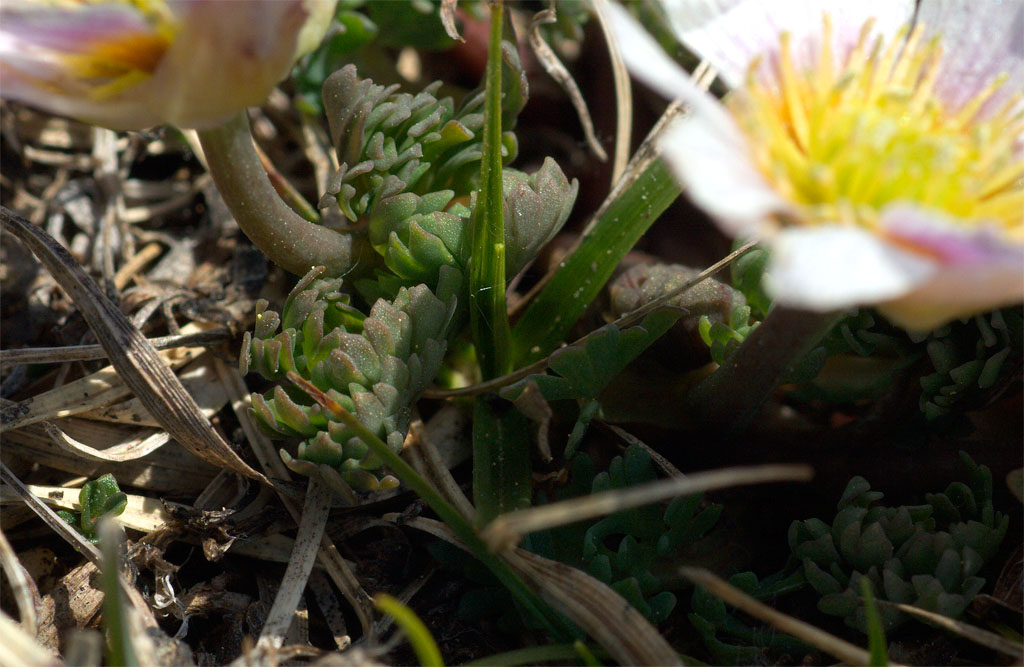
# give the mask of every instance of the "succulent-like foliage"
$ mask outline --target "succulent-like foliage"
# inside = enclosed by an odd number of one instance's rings
[[[975,407],[996,387],[1019,370],[1024,346],[1024,313],[1019,307],[999,310],[945,326],[933,332],[922,342],[932,365],[933,372],[921,378],[920,407],[925,416],[931,419]]]
[[[722,509],[719,505],[702,506],[702,495],[675,498],[667,506],[649,505],[616,513],[588,525],[574,525],[531,535],[531,550],[581,568],[612,587],[652,622],[664,620],[676,605],[676,598],[654,572],[658,559],[671,557],[679,548],[693,543],[705,535],[717,521]],[[649,455],[642,447],[634,445],[610,463],[608,471],[595,474],[594,462],[583,453],[573,458],[569,485],[556,495],[558,500],[613,489],[620,489],[655,480],[657,473]]]
[[[451,98],[437,98],[438,82],[415,95],[397,92],[397,86],[384,87],[359,78],[354,67],[347,66],[330,76],[324,86],[324,100],[340,166],[320,207],[336,202],[348,220],[366,222],[371,244],[382,257],[387,270],[356,285],[368,299],[393,296],[400,287],[422,283],[435,288],[441,266],[453,267],[463,276],[470,248],[470,213],[477,185],[482,135],[482,92],[471,95],[457,111]],[[569,216],[579,184],[568,181],[555,161],[548,159],[534,175],[507,168],[503,174],[508,275],[522,268],[557,231]],[[506,69],[502,127],[511,128],[527,97],[525,77],[514,50],[503,50]],[[508,131],[502,136],[503,154],[509,162],[516,154],[515,136]]]
[[[721,363],[753,328],[750,324],[750,310],[741,292],[713,278],[709,278],[695,285],[672,301],[671,305],[685,310],[685,316],[679,320],[669,338],[673,346],[688,358],[706,357],[705,345],[710,348],[713,361]],[[617,277],[609,289],[611,315],[617,317],[641,307],[683,285],[698,275],[699,271],[680,264],[636,265]]]
[[[838,513],[831,525],[817,519],[794,522],[789,529],[789,542],[794,556],[802,562],[807,581],[822,596],[817,607],[824,613],[844,617],[847,624],[866,633],[866,619],[860,596],[860,579],[866,576],[879,600],[910,604],[951,617],[959,617],[985,582],[977,575],[987,559],[992,557],[1006,533],[1009,518],[994,510],[992,503],[992,476],[988,467],[976,464],[965,454],[960,455],[969,472],[969,483],[953,482],[943,493],[926,495],[926,504],[917,506],[885,507],[877,504],[884,494],[872,491],[867,481],[860,477],[852,478],[838,504]],[[885,628],[891,628],[906,620],[902,613],[882,605],[879,609]]]
[[[94,480],[86,482],[81,489],[79,495],[80,510],[76,513],[64,510],[56,512],[60,517],[70,524],[87,539],[94,544],[100,540],[97,534],[99,522],[103,517],[114,517],[123,513],[127,505],[127,495],[120,490],[115,478],[109,472]]]
[[[443,358],[449,326],[456,308],[456,282],[450,270],[442,269],[436,294],[423,285],[401,290],[393,301],[378,300],[365,317],[349,305],[347,296],[340,293],[341,278],[318,279],[321,269],[314,269],[297,284],[287,299],[281,314],[268,310],[265,300],[257,304],[257,324],[253,335],[245,334],[240,364],[243,374],[254,369],[269,379],[277,379],[292,370],[322,390],[396,451],[401,448],[410,419],[410,407],[436,375]],[[252,395],[252,413],[260,425],[275,438],[303,436],[296,461],[284,451],[285,462],[297,472],[310,472],[310,464],[326,464],[337,469],[348,483],[357,489],[377,489],[378,479],[368,471],[378,469],[382,463],[352,431],[300,392],[277,386],[265,395]]]

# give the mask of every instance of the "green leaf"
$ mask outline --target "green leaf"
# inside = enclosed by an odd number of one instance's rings
[[[542,358],[564,340],[569,331],[604,286],[621,260],[666,208],[676,199],[681,190],[661,160],[655,160],[606,209],[575,251],[564,262],[545,287],[532,302],[514,328],[514,360],[518,367]]]
[[[870,582],[867,577],[861,577],[861,595],[864,601],[867,623],[870,658],[870,666],[875,667],[883,667],[889,665],[884,628],[875,601]]]
[[[525,388],[527,381],[534,380],[548,401],[571,399],[595,399],[612,379],[645,349],[667,331],[679,317],[679,313],[670,309],[653,312],[644,319],[640,325],[621,331],[613,324],[609,324],[590,335],[583,343],[567,347],[552,355],[550,366],[561,376],[541,375],[532,375],[507,387],[501,392],[502,396],[514,400]]]
[[[510,404],[481,396],[476,402],[474,410],[473,437],[473,492],[478,521],[484,524],[500,514],[529,506],[531,497],[531,441],[529,425],[525,417]]]

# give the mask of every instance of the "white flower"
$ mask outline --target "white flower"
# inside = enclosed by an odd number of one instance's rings
[[[138,129],[166,122],[184,127],[213,127],[244,107],[261,103],[276,83],[286,75],[297,57],[317,44],[328,26],[336,0],[81,0],[4,0],[0,6],[0,95],[54,112],[116,129]]]
[[[874,305],[895,322],[909,329],[928,330],[956,318],[1024,301],[1024,2],[1017,0],[923,0],[915,18],[912,0],[662,0],[666,16],[679,40],[717,69],[731,91],[722,104],[699,89],[624,10],[615,6],[616,37],[632,73],[665,96],[686,101],[692,113],[669,131],[662,142],[663,153],[692,199],[732,235],[764,239],[774,251],[765,282],[778,303],[814,310],[834,310],[856,305]]]

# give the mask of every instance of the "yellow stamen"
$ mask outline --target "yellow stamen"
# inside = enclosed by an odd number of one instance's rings
[[[943,53],[937,40],[924,40],[924,26],[900,33],[889,44],[872,38],[872,23],[866,23],[846,61],[837,68],[832,47],[833,21],[826,15],[823,20],[823,43],[817,60],[801,71],[793,56],[795,46],[788,34],[781,34],[775,83],[754,76],[761,62],[751,64],[744,89],[735,91],[727,103],[751,142],[754,160],[767,180],[801,211],[802,224],[841,223],[877,228],[880,212],[891,203],[906,202],[940,212],[964,225],[997,223],[1009,237],[1024,240],[1024,163],[1014,155],[1014,142],[1024,131],[1024,114],[1020,110],[1020,93],[995,112],[979,118],[979,113],[1003,87],[1008,77],[1000,76],[958,109],[950,109],[935,93],[943,71],[943,59],[956,56]]]

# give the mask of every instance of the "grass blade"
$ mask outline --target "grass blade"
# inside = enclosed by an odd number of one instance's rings
[[[504,21],[503,5],[500,0],[490,4],[490,35],[487,64],[481,173],[481,187],[473,213],[473,241],[469,272],[469,302],[472,333],[484,378],[489,378],[505,374],[512,368],[509,350],[510,331],[505,301],[504,213],[501,144],[502,123],[501,112],[502,75],[501,49]]]
[[[531,303],[513,330],[514,359],[516,367],[540,360],[561,342],[611,276],[619,262],[658,217],[677,197],[681,191],[662,161],[653,158],[635,180],[604,211],[576,250],[569,256],[540,293]]]

